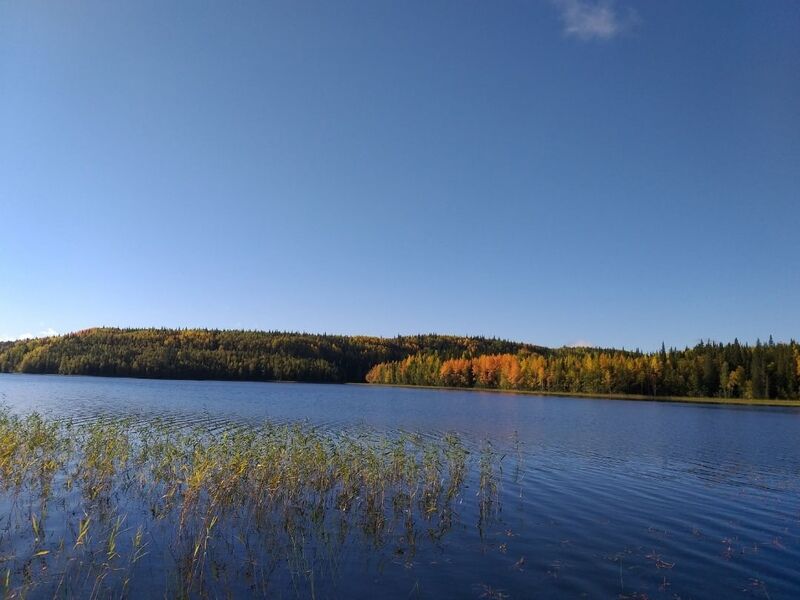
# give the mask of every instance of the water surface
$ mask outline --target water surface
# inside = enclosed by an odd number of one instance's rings
[[[501,464],[498,511],[483,522],[474,506],[475,477],[468,479],[453,522],[441,539],[426,539],[424,531],[412,561],[393,552],[391,541],[377,550],[353,537],[337,550],[336,569],[323,569],[312,587],[316,597],[501,597],[800,598],[800,413],[797,409],[684,404],[379,387],[268,383],[165,381],[49,376],[0,375],[0,402],[19,414],[37,411],[49,417],[87,423],[98,416],[127,416],[135,421],[157,417],[177,428],[201,425],[215,435],[243,423],[303,421],[327,431],[417,432],[432,439],[456,431],[476,456],[489,440]],[[168,561],[145,560],[130,590],[156,592],[160,583],[168,580]],[[276,573],[272,596],[289,597],[309,594],[309,586],[300,587]]]

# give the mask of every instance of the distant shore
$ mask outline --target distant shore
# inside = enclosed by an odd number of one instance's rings
[[[385,384],[361,382],[321,382],[294,380],[253,380],[210,378],[193,378],[149,377],[122,375],[69,375],[53,373],[0,373],[4,375],[48,377],[91,377],[101,379],[128,379],[146,381],[222,382],[227,383],[282,383],[320,385],[333,385],[433,390],[479,392],[521,395],[529,396],[619,400],[693,404],[705,404],[739,406],[787,407],[800,408],[800,400],[780,399],[760,399],[674,396],[655,396],[636,394],[569,392],[505,389],[481,387],[434,386],[426,385],[396,384]]]
[[[605,394],[597,392],[547,392],[539,390],[510,390],[482,387],[464,387],[437,385],[415,385],[395,383],[376,383],[313,381],[299,381],[287,379],[219,379],[207,378],[199,379],[172,377],[135,377],[128,375],[66,375],[58,373],[2,373],[6,375],[32,375],[38,377],[95,377],[99,379],[136,379],[142,381],[202,381],[228,383],[299,383],[313,385],[340,385],[364,387],[379,387],[424,390],[440,390],[452,392],[486,392],[496,394],[513,394],[519,396],[548,396],[556,398],[580,398],[610,400],[628,400],[642,402],[671,402],[681,404],[714,404],[732,406],[762,406],[800,408],[800,400],[785,400],[778,398],[714,398],[703,396],[649,396],[645,394]]]
[[[445,387],[460,386],[543,395],[601,397],[715,404],[800,407],[800,344],[794,341],[776,343],[771,337],[763,344],[701,342],[692,348],[665,348],[652,352],[580,347],[551,348],[495,338],[426,334],[388,338],[271,331],[129,328],[99,327],[57,336],[0,343],[0,372],[105,376],[181,380],[345,382],[378,384]],[[566,391],[557,393],[541,392],[547,387]]]
[[[589,398],[677,403],[728,405],[778,407],[793,407],[800,408],[800,400],[780,399],[758,399],[736,398],[669,396],[655,396],[635,394],[606,393],[565,392],[504,389],[476,387],[434,386],[420,385],[400,384],[348,383],[344,385],[397,388],[483,392],[535,396]]]

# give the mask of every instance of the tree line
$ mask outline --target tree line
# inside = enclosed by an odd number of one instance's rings
[[[266,331],[187,329],[141,329],[95,328],[61,336],[0,343],[0,372],[92,375],[174,379],[271,380],[319,382],[351,382],[489,388],[533,391],[745,398],[800,398],[800,346],[797,342],[748,344],[702,342],[691,349],[662,349],[654,353],[598,348],[550,348],[492,338],[448,336],[432,334],[388,338]]]
[[[653,353],[581,348],[564,348],[543,353],[526,349],[513,353],[496,353],[470,357],[448,358],[435,353],[420,353],[398,360],[376,364],[365,377],[369,383],[462,387],[573,393],[632,394],[663,396],[800,399],[800,346],[796,342],[776,343],[770,338],[768,343],[751,346],[735,341],[729,344],[702,342],[693,348],[661,350]]]
[[[389,338],[358,336],[320,335],[302,333],[192,329],[141,329],[95,328],[61,336],[0,343],[0,372],[111,376],[176,379],[272,380],[319,382],[363,382],[369,369],[377,363],[397,360],[420,353],[433,353],[444,358],[535,350],[536,346],[489,338],[445,336],[432,334]]]

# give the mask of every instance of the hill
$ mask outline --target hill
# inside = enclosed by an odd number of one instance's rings
[[[429,334],[389,338],[265,331],[186,329],[139,329],[95,328],[61,336],[0,343],[0,372],[137,377],[141,378],[327,382],[336,383],[356,382],[537,391],[541,392],[767,399],[800,399],[800,346],[796,342],[755,344],[701,342],[693,348],[662,350],[654,353],[598,348],[551,348],[491,338]]]
[[[478,337],[459,337],[430,334],[390,338],[278,332],[190,329],[140,329],[94,328],[61,336],[0,343],[0,371],[45,374],[70,374],[174,379],[277,380],[328,382],[363,382],[368,371],[378,363],[399,360],[421,353],[434,353],[446,359],[497,353],[546,352],[546,349],[528,344]]]

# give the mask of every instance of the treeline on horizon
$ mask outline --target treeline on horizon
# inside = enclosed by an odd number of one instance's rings
[[[60,336],[0,343],[0,372],[131,377],[171,379],[199,379],[324,382],[364,382],[367,372],[377,363],[399,360],[420,353],[434,353],[444,359],[465,356],[547,350],[532,345],[479,337],[462,337],[435,335],[400,336],[392,338],[277,332],[193,329],[150,329],[95,328]]]
[[[141,329],[95,328],[60,336],[0,343],[0,372],[153,378],[323,382],[340,383],[350,382],[483,388],[550,392],[746,398],[800,398],[800,346],[797,342],[744,344],[703,342],[690,349],[664,349],[655,353],[599,348],[551,348],[490,338],[449,336],[432,334],[389,338],[281,332],[191,329]]]
[[[767,343],[758,342],[753,346],[741,344],[737,340],[728,344],[702,342],[694,347],[681,350],[663,348],[659,352],[647,353],[585,348],[565,348],[542,353],[525,349],[515,353],[495,353],[472,357],[447,358],[435,353],[421,353],[398,360],[375,365],[366,376],[369,383],[480,388],[569,393],[627,394],[657,396],[715,397],[761,399],[800,399],[800,346],[794,341],[787,343],[774,343],[771,336]]]

